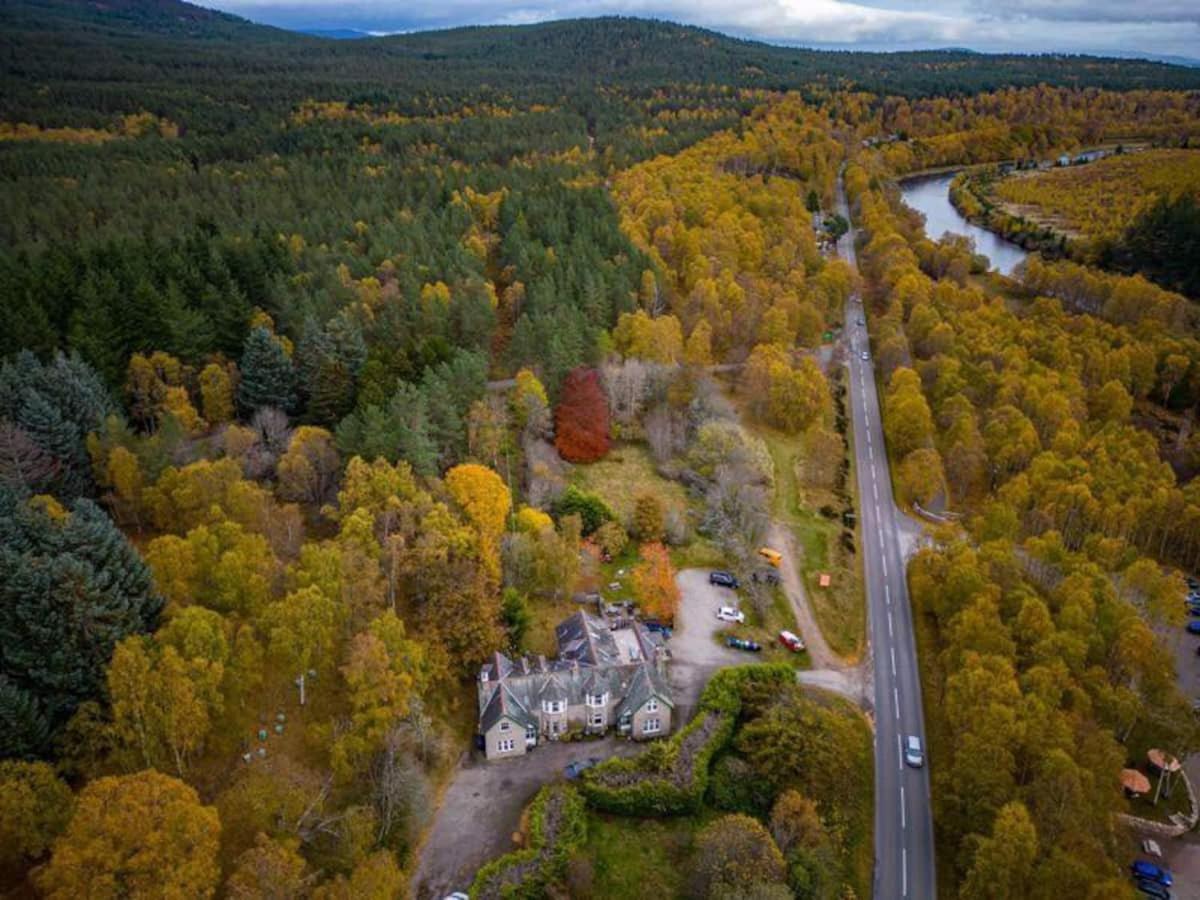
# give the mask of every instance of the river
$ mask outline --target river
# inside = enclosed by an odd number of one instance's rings
[[[1015,267],[1026,258],[1028,252],[1017,245],[965,219],[955,208],[949,198],[949,186],[957,172],[918,177],[902,180],[899,184],[904,202],[923,214],[926,221],[925,229],[928,236],[936,240],[948,231],[973,238],[976,251],[986,256],[994,269],[1005,275],[1011,274]]]

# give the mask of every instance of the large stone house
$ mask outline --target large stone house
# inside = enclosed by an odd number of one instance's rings
[[[617,733],[641,740],[668,734],[672,728],[673,698],[665,677],[666,651],[658,636],[650,633],[639,622],[613,632],[603,620],[580,611],[556,626],[558,657],[550,662],[543,657],[513,661],[498,652],[481,669],[478,682],[479,728],[488,760],[522,755],[542,740],[555,740],[568,733],[578,731],[599,734],[615,728]]]

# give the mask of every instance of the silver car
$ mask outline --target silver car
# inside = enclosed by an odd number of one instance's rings
[[[915,768],[921,768],[924,764],[924,755],[921,742],[919,737],[915,735],[908,735],[905,742],[905,751],[904,756],[906,764]]]

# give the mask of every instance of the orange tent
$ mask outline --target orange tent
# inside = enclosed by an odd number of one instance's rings
[[[1144,794],[1149,792],[1151,787],[1150,780],[1142,773],[1134,769],[1127,768],[1122,770],[1120,777],[1123,788],[1128,792],[1132,794]]]

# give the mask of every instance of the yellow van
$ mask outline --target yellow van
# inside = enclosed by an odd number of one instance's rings
[[[777,550],[767,547],[763,547],[758,550],[758,554],[769,562],[773,567],[779,567],[782,559],[782,554]]]

